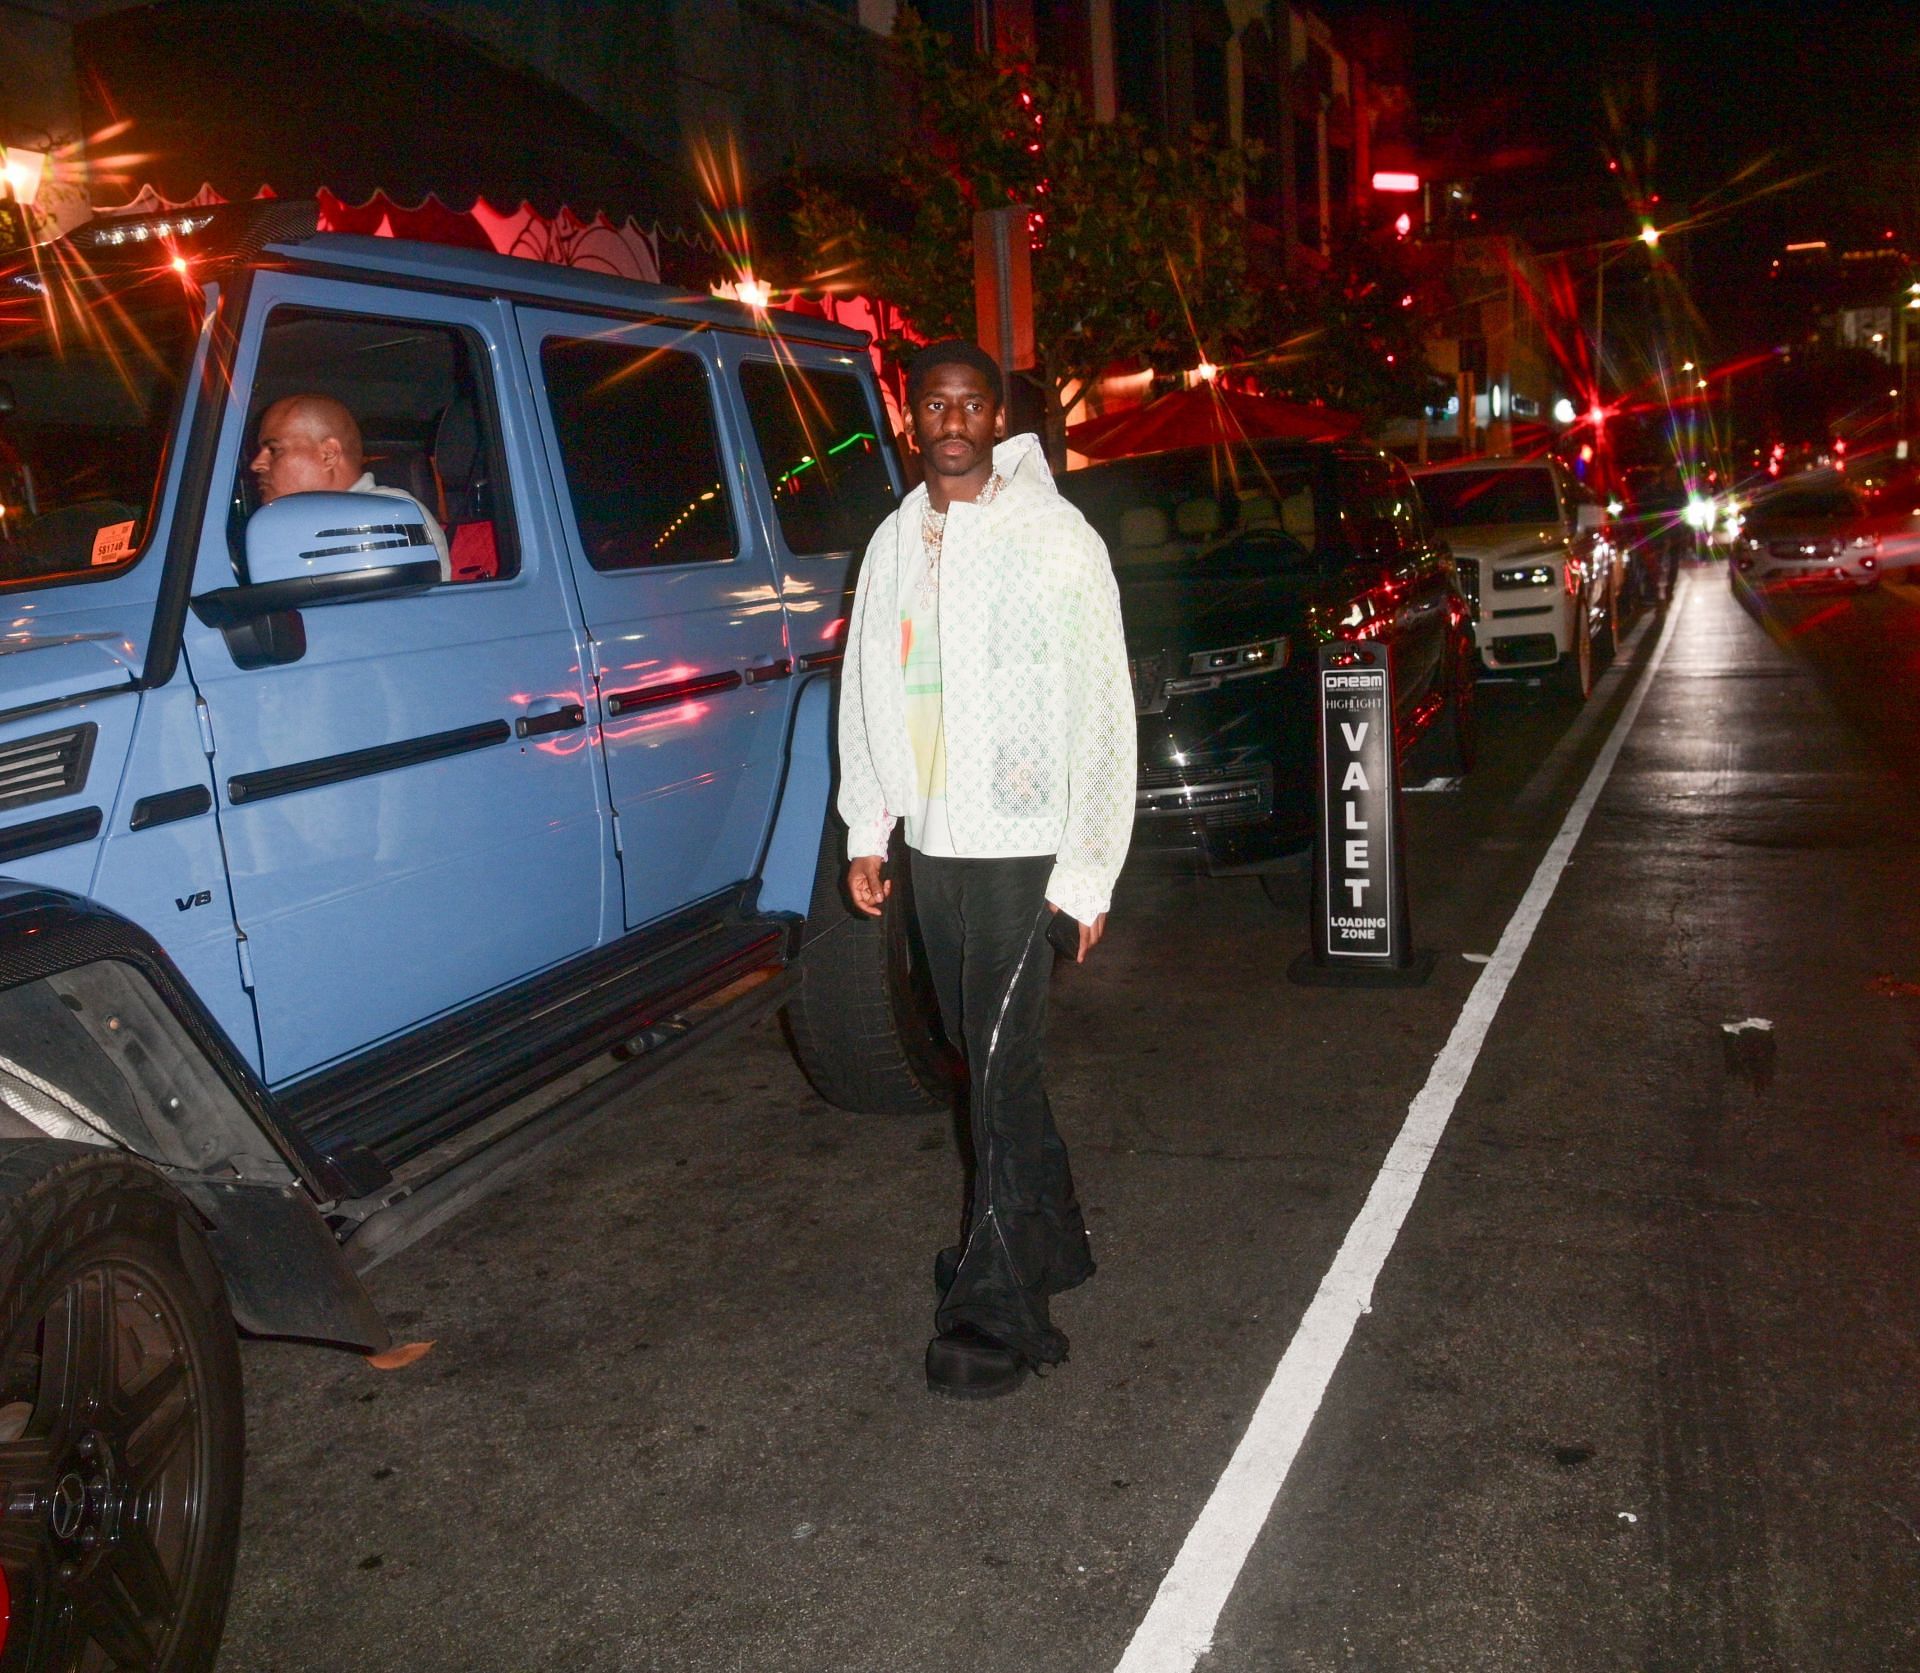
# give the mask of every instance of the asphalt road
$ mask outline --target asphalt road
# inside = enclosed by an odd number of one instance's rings
[[[1920,609],[1905,593],[1747,613],[1702,569],[1666,619],[1648,619],[1585,710],[1522,688],[1487,692],[1481,765],[1461,791],[1408,798],[1415,938],[1440,954],[1426,987],[1384,992],[1295,988],[1284,967],[1305,944],[1305,892],[1149,870],[1124,878],[1108,940],[1088,967],[1056,974],[1051,1085],[1093,1231],[1100,1275],[1055,1305],[1072,1360],[1007,1402],[956,1407],[924,1392],[931,1254],[954,1227],[961,1183],[946,1122],[849,1117],[813,1098],[769,1024],[617,1112],[539,1173],[376,1271],[372,1288],[399,1332],[435,1346],[405,1371],[292,1345],[248,1344],[249,1503],[224,1669],[903,1670],[1100,1673],[1119,1667],[1284,1359],[1323,1358],[1325,1393],[1280,1413],[1304,1433],[1296,1455],[1256,1457],[1222,1492],[1271,1496],[1242,1541],[1196,1560],[1225,1607],[1197,1615],[1204,1673],[1334,1669],[1882,1669],[1920,1667],[1920,1301],[1920,1098],[1920,851],[1914,789]],[[1290,1346],[1473,990],[1627,704],[1633,725],[1426,1160],[1386,1181],[1416,1191],[1349,1338]]]

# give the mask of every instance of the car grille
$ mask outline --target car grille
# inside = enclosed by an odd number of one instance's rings
[[[1814,539],[1810,540],[1775,540],[1768,545],[1772,556],[1783,560],[1797,562],[1830,561],[1840,553],[1840,541],[1831,539]]]
[[[1550,633],[1496,637],[1491,643],[1491,660],[1502,665],[1532,664],[1557,661],[1557,649],[1554,635]]]
[[[1211,827],[1253,822],[1271,815],[1273,800],[1272,770],[1264,766],[1232,766],[1141,770],[1138,780],[1136,815],[1140,817],[1175,817],[1202,819]]]
[[[1165,651],[1135,655],[1129,658],[1128,666],[1137,714],[1160,713],[1166,708],[1170,658]]]
[[[0,809],[8,809],[78,792],[84,785],[97,730],[95,723],[88,723],[0,745]]]
[[[1455,574],[1459,589],[1467,600],[1471,619],[1477,623],[1480,616],[1480,579],[1479,564],[1470,561],[1456,563]]]

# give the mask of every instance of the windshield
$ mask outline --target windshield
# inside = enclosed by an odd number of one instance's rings
[[[1443,528],[1482,525],[1537,525],[1559,523],[1560,515],[1552,474],[1546,469],[1523,470],[1474,470],[1448,471],[1420,477],[1419,488],[1433,521]]]
[[[1787,522],[1814,522],[1850,520],[1862,515],[1862,507],[1846,488],[1837,485],[1811,489],[1798,489],[1775,493],[1755,503],[1747,514],[1748,527]]]
[[[167,437],[192,351],[194,320],[174,274],[68,284],[52,269],[0,271],[0,585],[116,571],[136,559],[147,540]]]
[[[1262,573],[1303,564],[1316,545],[1317,503],[1310,463],[1296,458],[1276,462],[1242,454],[1223,462],[1209,451],[1145,456],[1068,473],[1056,479],[1060,492],[1083,512],[1105,543],[1120,579],[1145,572]]]

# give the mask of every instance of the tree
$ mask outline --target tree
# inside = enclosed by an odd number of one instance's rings
[[[1386,417],[1417,417],[1441,392],[1425,358],[1425,340],[1436,314],[1445,311],[1450,291],[1442,276],[1421,272],[1416,248],[1378,236],[1356,235],[1335,248],[1326,270],[1290,286],[1258,286],[1257,341],[1244,347],[1246,375],[1269,393],[1321,403],[1365,417],[1370,423]]]
[[[972,219],[980,209],[1031,205],[1038,385],[1045,399],[1048,440],[1058,453],[1066,395],[1121,362],[1170,373],[1227,356],[1253,326],[1258,308],[1248,281],[1246,225],[1240,198],[1251,154],[1243,147],[1217,144],[1203,129],[1172,140],[1152,136],[1132,117],[1096,122],[1072,82],[1008,56],[974,59],[903,11],[894,37],[915,94],[916,116],[908,144],[891,162],[880,198],[864,205],[818,184],[802,191],[795,229],[835,283],[877,291],[903,311],[921,339],[975,334]],[[896,367],[911,354],[912,341],[901,331],[881,345]]]

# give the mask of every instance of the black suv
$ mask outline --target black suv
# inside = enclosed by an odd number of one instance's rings
[[[1465,771],[1474,755],[1473,639],[1468,603],[1456,586],[1451,555],[1429,525],[1411,480],[1399,462],[1364,445],[1276,443],[1176,450],[1098,465],[1060,477],[1059,487],[1105,538],[1119,580],[1140,731],[1136,848],[1195,848],[1215,872],[1257,867],[1303,850],[1312,842],[1315,646],[1329,640],[1377,640],[1389,646],[1400,751],[1432,736],[1440,771]]]

